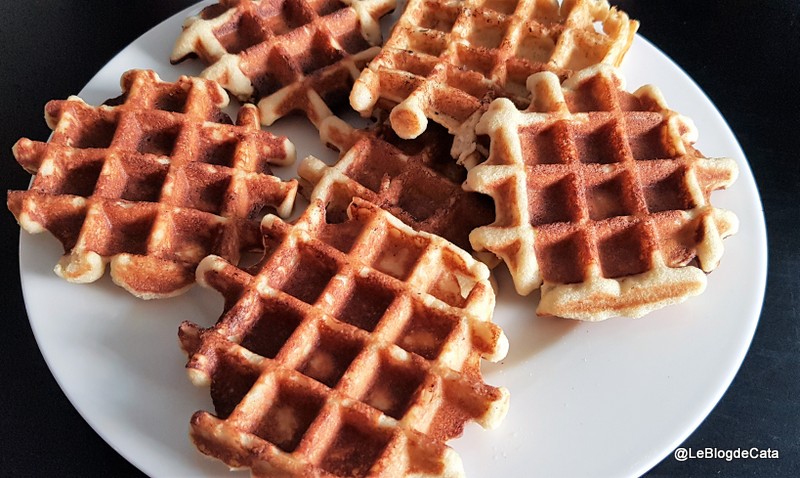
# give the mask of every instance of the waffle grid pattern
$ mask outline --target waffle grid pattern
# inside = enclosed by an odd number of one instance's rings
[[[533,96],[529,110],[521,112],[507,99],[495,100],[478,124],[477,133],[490,136],[490,159],[469,171],[467,188],[491,195],[495,199],[497,219],[494,224],[475,230],[469,239],[477,250],[486,249],[502,257],[510,269],[518,292],[526,295],[543,283],[538,313],[591,320],[617,315],[637,316],[703,291],[706,283],[705,273],[716,267],[723,253],[722,239],[736,231],[739,222],[732,213],[714,208],[709,202],[711,191],[731,185],[739,172],[733,159],[704,157],[692,146],[698,137],[692,121],[668,109],[659,91],[648,85],[631,94],[625,92],[622,76],[612,67],[597,66],[579,72],[561,85],[554,74],[546,72],[532,76],[527,83]]]
[[[90,106],[77,97],[48,103],[45,116],[54,133],[47,144],[23,138],[12,148],[17,161],[35,176],[29,191],[9,191],[7,203],[22,227],[29,232],[50,231],[64,246],[66,254],[55,268],[58,275],[72,282],[91,282],[102,276],[109,261],[113,280],[133,294],[145,298],[177,295],[194,282],[194,268],[206,254],[215,253],[237,262],[242,251],[260,248],[259,220],[269,209],[285,216],[291,212],[297,188],[297,181],[284,182],[272,175],[268,164],[288,164],[294,160],[294,147],[289,141],[260,130],[257,112],[252,104],[241,109],[237,126],[220,109],[229,102],[226,93],[213,82],[183,76],[175,83],[161,81],[153,71],[131,70],[122,77],[123,96],[101,107]]]
[[[317,128],[321,128],[324,120],[342,122],[332,114],[331,106],[346,97],[362,68],[378,53],[381,40],[379,19],[395,8],[395,0],[223,0],[218,4],[208,6],[199,15],[188,18],[173,50],[171,61],[176,63],[194,54],[209,66],[200,76],[216,81],[242,101],[258,100],[262,124],[267,125],[294,111],[303,112]]]
[[[433,125],[421,136],[413,140],[400,140],[386,124],[371,130],[357,132],[358,138],[333,167],[313,157],[305,158],[299,166],[299,176],[314,186],[309,195],[312,201],[317,199],[328,205],[329,214],[334,213],[343,216],[353,197],[360,197],[384,208],[414,229],[438,235],[466,250],[470,250],[469,233],[475,228],[491,223],[494,218],[494,209],[490,197],[471,192],[464,191],[462,185],[467,176],[464,168],[454,163],[448,151],[453,138],[439,125]]]
[[[367,116],[377,107],[389,110],[392,127],[403,138],[414,138],[425,130],[429,118],[441,124],[454,134],[486,102],[497,97],[510,97],[520,108],[528,105],[528,96],[524,81],[533,73],[550,69],[565,78],[571,72],[596,63],[619,64],[630,45],[638,25],[623,13],[611,8],[605,0],[567,0],[560,6],[558,0],[527,0],[511,1],[489,0],[409,0],[407,7],[380,53],[356,81],[350,97],[352,107]],[[602,22],[604,32],[595,31],[595,22]]]
[[[355,198],[345,222],[329,223],[322,203],[316,201],[293,227],[269,215],[262,224],[268,250],[264,263],[247,273],[212,255],[198,267],[198,281],[223,293],[227,309],[216,325],[207,330],[185,321],[178,335],[190,358],[187,367],[193,383],[210,387],[217,415],[198,411],[192,419],[191,434],[199,449],[232,465],[251,467],[255,476],[267,470],[282,476],[462,476],[461,461],[444,442],[462,433],[465,422],[475,420],[485,427],[495,427],[506,413],[509,391],[484,384],[480,372],[481,358],[497,361],[505,356],[508,344],[501,330],[490,321],[494,300],[487,267],[440,238],[413,230],[377,206]]]

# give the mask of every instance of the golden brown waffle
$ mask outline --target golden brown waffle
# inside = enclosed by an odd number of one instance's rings
[[[524,81],[533,73],[545,70],[553,71],[563,77],[574,71],[596,63],[619,64],[632,42],[638,23],[629,19],[626,14],[609,7],[607,0],[565,0],[561,6],[557,0],[409,0],[407,7],[381,52],[362,73],[354,85],[350,98],[353,108],[367,116],[377,107],[391,111],[390,119],[393,129],[403,138],[414,138],[425,130],[429,119],[445,126],[454,135],[485,102],[497,97],[509,97],[520,107],[528,106],[528,96]],[[594,22],[602,22],[603,32],[596,31]]]
[[[189,355],[188,370],[193,384],[210,387],[216,415],[201,410],[192,416],[190,434],[198,449],[234,467],[251,467],[254,476],[462,476],[461,459],[444,442],[462,433],[465,423],[474,420],[486,427],[494,427],[505,417],[509,391],[484,384],[480,370],[481,358],[495,361],[504,358],[508,344],[503,332],[491,321],[494,299],[487,268],[462,250],[434,235],[416,232],[381,208],[356,198],[341,222],[329,222],[322,202],[315,201],[294,226],[268,215],[262,223],[267,253],[262,264],[246,272],[215,256],[206,257],[197,269],[198,281],[223,293],[226,310],[215,326],[205,329],[184,321],[179,332],[182,346]]]
[[[331,111],[332,105],[344,103],[355,79],[363,67],[378,53],[381,40],[379,19],[395,8],[395,0],[224,0],[207,7],[198,15],[187,19],[173,50],[171,61],[176,64],[189,56],[197,56],[209,66],[200,76],[216,81],[242,101],[258,100],[262,124],[267,125],[294,111],[302,112],[320,129],[324,120],[342,122]]]
[[[242,251],[260,248],[259,219],[271,209],[284,216],[290,215],[297,189],[296,181],[283,182],[270,174],[269,164],[288,164],[294,160],[294,146],[287,140],[260,130],[257,110],[252,104],[241,108],[236,126],[220,109],[228,104],[228,96],[215,82],[182,76],[176,83],[163,82],[153,71],[131,70],[121,77],[122,96],[101,107],[92,107],[76,96],[46,104],[46,121],[54,131],[48,143],[19,139],[12,151],[23,168],[36,175],[28,191],[9,191],[8,206],[24,230],[33,233],[49,231],[63,244],[66,253],[55,268],[56,274],[72,282],[93,282],[102,276],[109,262],[113,281],[140,298],[158,298],[180,294],[194,282],[194,270],[201,259],[212,252],[237,262]]]
[[[327,205],[329,213],[343,217],[353,197],[360,197],[384,208],[414,229],[438,235],[467,250],[471,250],[469,235],[473,229],[491,223],[494,219],[494,210],[491,198],[481,194],[463,191],[462,185],[466,177],[466,170],[451,159],[449,151],[453,138],[439,125],[432,126],[421,136],[413,140],[400,140],[386,124],[369,131],[355,131],[355,143],[347,150],[348,139],[340,149],[345,152],[335,166],[328,166],[317,158],[309,157],[301,162],[298,172],[301,177],[314,186],[308,195],[312,200],[318,199]]]
[[[493,196],[496,206],[497,222],[472,232],[470,239],[475,249],[486,249],[500,256],[509,267],[519,294],[527,294],[542,284],[538,314],[595,320],[617,315],[637,317],[667,304],[679,302],[704,290],[707,272],[716,267],[723,253],[722,239],[738,230],[738,220],[733,213],[715,208],[709,203],[711,191],[729,186],[739,173],[735,162],[727,158],[706,159],[693,146],[698,134],[691,120],[668,109],[660,92],[650,85],[626,94],[621,75],[612,67],[596,66],[575,74],[561,86],[557,76],[548,72],[536,74],[527,81],[533,98],[529,110],[521,112],[507,99],[496,99],[477,125],[477,134],[491,137],[489,160],[469,171],[467,187]]]

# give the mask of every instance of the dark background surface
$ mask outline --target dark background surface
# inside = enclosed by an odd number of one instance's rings
[[[764,202],[769,240],[769,275],[764,306],[757,332],[743,365],[726,394],[705,421],[681,446],[699,449],[771,448],[779,450],[779,460],[692,460],[680,463],[669,454],[648,476],[800,476],[800,366],[800,330],[798,326],[800,251],[798,194],[800,187],[800,3],[795,0],[638,0],[612,2],[643,23],[639,32],[674,59],[708,94],[732,127],[753,169]],[[190,0],[157,0],[85,2],[41,0],[0,3],[1,98],[0,159],[3,189],[26,189],[30,177],[14,161],[10,146],[22,136],[44,140],[49,133],[42,114],[45,102],[77,93],[112,56],[157,23],[194,2]],[[100,439],[68,402],[45,365],[28,323],[18,277],[18,227],[10,213],[0,214],[2,249],[7,251],[1,300],[5,314],[0,349],[2,368],[0,430],[0,476],[137,476],[142,474]]]

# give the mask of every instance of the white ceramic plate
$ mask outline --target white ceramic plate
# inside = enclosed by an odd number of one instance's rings
[[[507,273],[501,271],[495,319],[510,339],[510,353],[502,363],[484,365],[486,382],[511,390],[510,412],[501,427],[489,432],[470,424],[463,437],[453,442],[469,476],[635,476],[652,467],[690,434],[716,404],[739,368],[757,325],[765,284],[767,247],[762,209],[753,176],[733,134],[710,100],[677,65],[643,38],[637,37],[623,66],[629,90],[650,82],[660,87],[671,107],[693,118],[700,132],[699,149],[708,155],[734,157],[742,172],[731,189],[714,194],[714,205],[735,211],[742,223],[739,233],[725,241],[726,253],[703,295],[637,320],[615,319],[596,324],[534,317],[537,297],[517,298]],[[151,476],[232,476],[222,463],[200,456],[187,437],[190,414],[199,409],[212,410],[208,390],[194,388],[186,377],[176,335],[178,324],[186,318],[207,326],[215,322],[223,306],[216,292],[196,287],[179,299],[142,302],[113,285],[107,276],[94,285],[70,285],[51,272],[61,253],[60,244],[47,234],[32,236],[22,233],[20,243],[20,272],[29,318],[39,346],[54,376],[76,409],[103,438],[133,464]],[[185,16],[200,10],[199,4],[167,20],[132,43],[98,73],[79,95],[92,105],[118,95],[120,74],[131,68],[151,68],[171,82],[181,73],[197,74],[201,64],[190,61],[176,67],[168,64],[169,52]],[[317,133],[304,119],[286,119],[270,130],[290,137],[297,146],[299,159],[310,154],[332,161],[336,156],[319,144]],[[293,178],[293,167],[277,173]]]

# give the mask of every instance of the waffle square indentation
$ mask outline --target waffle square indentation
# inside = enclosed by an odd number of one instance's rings
[[[400,175],[407,159],[398,157],[396,149],[385,143],[378,141],[360,141],[357,147],[359,149],[351,154],[357,154],[357,159],[346,172],[352,178],[375,193],[379,193],[385,185],[386,181],[390,181]],[[373,160],[381,157],[380,161]]]
[[[536,237],[537,257],[542,276],[546,281],[566,284],[582,282],[585,278],[584,264],[588,263],[591,253],[584,234],[580,232],[562,231],[556,231],[548,232],[544,231]]]
[[[438,356],[445,341],[457,323],[457,317],[450,316],[431,309],[419,304],[415,304],[411,314],[405,326],[397,338],[397,345],[409,352],[417,354],[428,360],[435,360]]]
[[[456,72],[465,73],[464,70],[477,72],[485,77],[489,77],[495,65],[496,58],[491,53],[487,52],[461,44],[457,44],[456,49],[457,54],[454,60],[455,66],[458,67],[448,80],[450,86],[458,87],[457,83],[452,80]],[[472,96],[481,97],[473,94]]]
[[[204,258],[211,249],[223,226],[215,217],[209,214],[190,209],[176,209],[162,221],[168,223],[169,231],[166,237],[156,237],[151,246],[160,245],[162,254],[180,262],[197,263]],[[163,242],[168,237],[169,241]]]
[[[153,99],[153,109],[171,112],[183,113],[185,109],[188,97],[188,90],[178,86],[169,85]]]
[[[310,247],[303,247],[297,252],[296,263],[291,266],[292,274],[285,278],[278,288],[304,302],[311,304],[315,303],[337,271],[337,265]]]
[[[560,12],[560,8],[555,2],[547,1],[535,1],[530,16],[532,21],[544,26],[548,26],[561,23],[564,19],[563,12]],[[498,2],[503,0],[494,0]]]
[[[472,18],[472,23],[467,41],[472,45],[492,50],[498,48],[504,39],[509,25],[507,21],[499,21],[493,18],[487,18],[481,15],[474,15]]]
[[[574,44],[574,48],[569,53],[563,66],[571,70],[577,71],[579,70],[601,62],[607,55],[610,44],[603,44],[597,41],[596,35],[586,35],[575,32],[571,32],[570,38]]]
[[[376,249],[379,251],[371,266],[376,269],[401,280],[405,280],[410,276],[414,269],[427,244],[417,240],[409,241],[407,237],[401,232],[390,228],[382,244],[376,245]]]
[[[104,204],[103,213],[106,219],[99,228],[90,232],[89,237],[95,236],[107,238],[102,246],[98,245],[98,252],[102,255],[109,256],[120,253],[143,254],[147,252],[147,240],[156,218],[156,210],[152,208],[133,210],[119,204]]]
[[[439,57],[445,50],[447,46],[446,38],[430,30],[426,30],[422,31],[414,32],[408,35],[406,49],[414,50],[419,53],[429,55],[435,57]]]
[[[444,251],[441,266],[432,269],[439,272],[431,278],[430,286],[427,292],[431,295],[453,307],[460,308],[464,307],[468,301],[462,288],[463,285],[461,273],[465,277],[467,276],[466,271],[460,271],[452,265],[461,262],[458,258],[452,257],[450,251]]]
[[[283,13],[290,29],[294,29],[312,22],[316,17],[316,13],[309,4],[304,1],[288,0],[283,2]]]
[[[339,61],[344,57],[344,53],[340,50],[336,49],[331,43],[329,36],[326,32],[317,32],[310,40],[309,44],[292,44],[293,52],[306,52],[298,57],[303,75],[307,75],[317,70],[331,65]]]
[[[586,193],[587,204],[590,218],[596,221],[618,216],[629,216],[635,213],[635,206],[631,203],[629,190],[634,185],[627,180],[625,174],[619,174],[609,179],[604,179],[600,182],[589,186]]]
[[[253,301],[246,301],[235,306],[234,310],[239,309],[243,317],[251,316],[249,323],[245,323],[246,329],[240,333],[243,334],[240,345],[254,353],[267,358],[275,358],[293,333],[303,320],[302,314],[282,301],[269,298],[260,298]]]
[[[550,125],[544,124],[537,124],[525,127],[519,128],[519,139],[522,150],[523,158],[526,165],[547,164],[557,164],[566,162],[566,158],[562,157],[560,151],[564,151],[564,144],[568,143],[571,139],[569,127],[562,122],[557,122]]]
[[[651,269],[652,265],[650,256],[652,243],[649,232],[642,224],[624,224],[615,224],[598,231],[599,240],[597,244],[599,260],[603,276],[607,278],[615,278],[635,275]]]
[[[593,129],[589,130],[580,127],[575,129],[574,136],[577,158],[581,163],[590,163],[609,164],[621,161],[623,152],[619,150],[624,144],[615,122],[611,121],[603,124]]]
[[[134,147],[137,152],[144,154],[151,154],[165,156],[171,156],[176,144],[180,130],[178,126],[174,124],[167,124],[160,127],[157,122],[153,127],[143,125],[141,133]]]
[[[320,16],[325,16],[346,7],[346,5],[339,0],[311,0],[309,3],[315,12]]]
[[[528,176],[528,209],[531,225],[536,227],[546,224],[575,221],[579,214],[579,207],[577,203],[577,189],[574,175],[570,174],[549,184],[540,184],[533,175]]]
[[[519,2],[514,0],[484,0],[481,4],[482,7],[492,10],[502,14],[513,14]]]
[[[174,187],[182,190],[180,197],[185,198],[183,205],[191,208],[221,216],[226,203],[231,177],[227,172],[215,171],[202,167],[196,167],[196,164],[189,164],[184,169],[179,177],[181,184]]]
[[[309,427],[318,415],[324,404],[324,398],[312,392],[297,386],[290,381],[284,381],[277,384],[277,390],[274,394],[268,408],[257,424],[252,433],[269,442],[274,444],[285,452],[290,453],[296,449]]]
[[[297,368],[299,372],[314,379],[330,388],[335,388],[342,378],[352,362],[363,348],[363,344],[350,334],[333,330],[323,325],[318,332],[314,347],[310,351],[308,355],[301,361]]]
[[[107,148],[111,145],[117,126],[117,117],[108,117],[95,113],[79,124],[72,125],[65,131],[69,138],[67,145],[79,149],[98,148]]]
[[[483,98],[489,90],[489,87],[483,76],[487,76],[490,72],[482,69],[476,73],[475,71],[466,71],[454,69],[447,69],[445,83],[450,87],[454,88],[462,94],[465,94],[477,99]],[[481,68],[486,67],[491,68],[491,64],[487,63],[485,65],[478,63],[474,66]],[[468,115],[468,112],[463,112],[464,116]],[[478,55],[474,58],[479,59]],[[461,114],[457,113],[455,114],[461,116]]]
[[[408,182],[401,191],[397,202],[397,206],[409,214],[418,222],[422,222],[434,215],[437,211],[441,209],[442,205],[447,203],[451,192],[444,188],[436,189],[424,188],[422,184],[415,184]]]
[[[219,364],[215,367],[211,380],[211,388],[210,392],[216,415],[222,419],[228,418],[253,387],[259,377],[259,370],[240,357],[222,353],[219,357]]]
[[[394,55],[392,60],[395,68],[409,74],[420,78],[424,78],[430,76],[434,68],[437,64],[436,58],[424,56]],[[413,82],[407,82],[409,83],[406,87],[408,95],[412,91],[415,86]],[[389,51],[384,54],[390,55]]]
[[[670,174],[651,183],[644,186],[644,195],[649,213],[655,213],[672,210],[687,210],[697,207],[691,195],[686,186],[685,169],[681,167]]]
[[[630,136],[629,143],[631,153],[634,159],[641,161],[645,160],[668,159],[674,156],[667,148],[668,144],[666,140],[669,136],[667,130],[667,123],[661,123],[648,125],[645,121],[637,120],[637,116],[633,116],[627,123],[628,132]]]
[[[516,53],[517,57],[522,58],[537,63],[545,63],[549,61],[552,56],[556,46],[556,39],[539,31],[534,31],[523,36],[517,47]]]
[[[59,178],[52,176],[45,176],[38,186],[43,187],[49,183],[50,192],[54,194],[69,194],[86,197],[91,196],[97,185],[106,158],[98,157],[90,160],[75,164],[65,161],[60,158],[56,158],[56,163],[63,172],[63,177]]]
[[[268,37],[269,32],[264,29],[258,17],[245,13],[232,25],[224,24],[223,28],[219,28],[214,31],[214,34],[229,54],[237,54],[261,42]]]
[[[395,298],[394,292],[370,281],[356,279],[349,296],[336,315],[339,320],[350,324],[369,332],[373,331]]]
[[[398,420],[404,416],[412,399],[425,377],[425,373],[414,367],[408,366],[398,362],[388,360],[384,357],[380,360],[371,385],[363,397],[363,401],[373,407]]]
[[[390,435],[377,429],[369,429],[355,419],[349,420],[345,416],[345,419],[335,432],[332,442],[326,449],[320,465],[323,469],[336,476],[345,476],[355,478],[360,478],[368,476],[370,469],[383,452],[390,440]]]
[[[339,215],[332,215],[329,210],[326,219],[327,223],[322,228],[320,235],[320,239],[343,253],[349,253],[362,231],[361,225],[355,221],[344,222],[347,218],[345,211],[341,211]]]
[[[349,55],[356,55],[372,46],[365,40],[360,31],[351,29],[346,29],[340,32],[334,31],[332,33],[336,42],[341,49]]]
[[[230,167],[234,166],[233,162],[235,158],[236,149],[239,142],[237,138],[225,139],[227,140],[217,141],[207,140],[201,144],[198,161],[209,164],[219,166]]]
[[[124,180],[121,184],[123,190],[119,192],[120,199],[132,201],[158,202],[170,165],[158,161],[154,161],[141,156],[120,154],[119,158],[123,168]]]
[[[458,17],[459,9],[440,4],[440,7],[433,11],[422,11],[418,18],[413,21],[420,27],[424,29],[433,29],[445,33],[449,33],[452,29]]]

